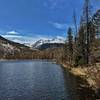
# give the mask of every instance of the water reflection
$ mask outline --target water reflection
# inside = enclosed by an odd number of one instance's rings
[[[52,63],[53,62],[39,61],[2,61],[4,62],[0,62],[0,100],[75,100],[72,98],[76,98],[72,95],[75,93],[74,85],[75,83],[75,79],[74,81],[73,78],[70,74],[65,72],[60,66]]]

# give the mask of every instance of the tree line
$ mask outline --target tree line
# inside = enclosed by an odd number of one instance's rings
[[[98,27],[100,28],[100,10],[97,11],[96,14],[91,15],[92,10],[91,12],[91,5],[90,0],[85,0],[85,1],[82,14],[79,27],[77,30],[78,25],[77,27],[77,20],[76,15],[74,10],[73,17],[75,29],[75,33],[76,33],[74,37],[73,34],[73,30],[70,26],[68,29],[67,36],[67,38],[64,49],[64,59],[66,59],[70,65],[79,66],[77,65],[92,64],[94,61],[95,63],[95,58],[93,54],[94,53],[95,43],[98,40],[100,44],[99,36],[98,38],[96,38],[97,34],[96,35]],[[98,22],[97,19],[94,18],[96,17],[98,18]],[[99,30],[98,34],[100,32]],[[98,12],[98,16],[97,14]]]

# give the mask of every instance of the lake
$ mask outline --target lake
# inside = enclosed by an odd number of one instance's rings
[[[75,84],[75,79],[71,76],[69,72],[65,71],[61,66],[53,63],[49,61],[33,60],[29,61],[25,60],[27,61],[0,61],[0,100],[78,100],[76,95]]]

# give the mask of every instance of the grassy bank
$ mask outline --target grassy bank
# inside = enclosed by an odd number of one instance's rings
[[[84,66],[73,67],[69,67],[69,65],[65,63],[62,63],[63,67],[67,69],[67,71],[68,69],[70,73],[74,75],[73,76],[76,78],[77,84],[77,89],[78,93],[80,96],[80,100],[100,100],[100,63],[96,63],[95,65],[92,65],[88,67]]]

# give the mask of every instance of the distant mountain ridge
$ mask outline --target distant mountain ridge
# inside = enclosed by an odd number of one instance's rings
[[[36,42],[32,45],[33,48],[42,49],[53,48],[57,47],[55,48],[60,47],[62,47],[64,45],[65,41],[64,39],[60,38],[54,38],[52,39],[47,39],[45,40],[41,39]]]

